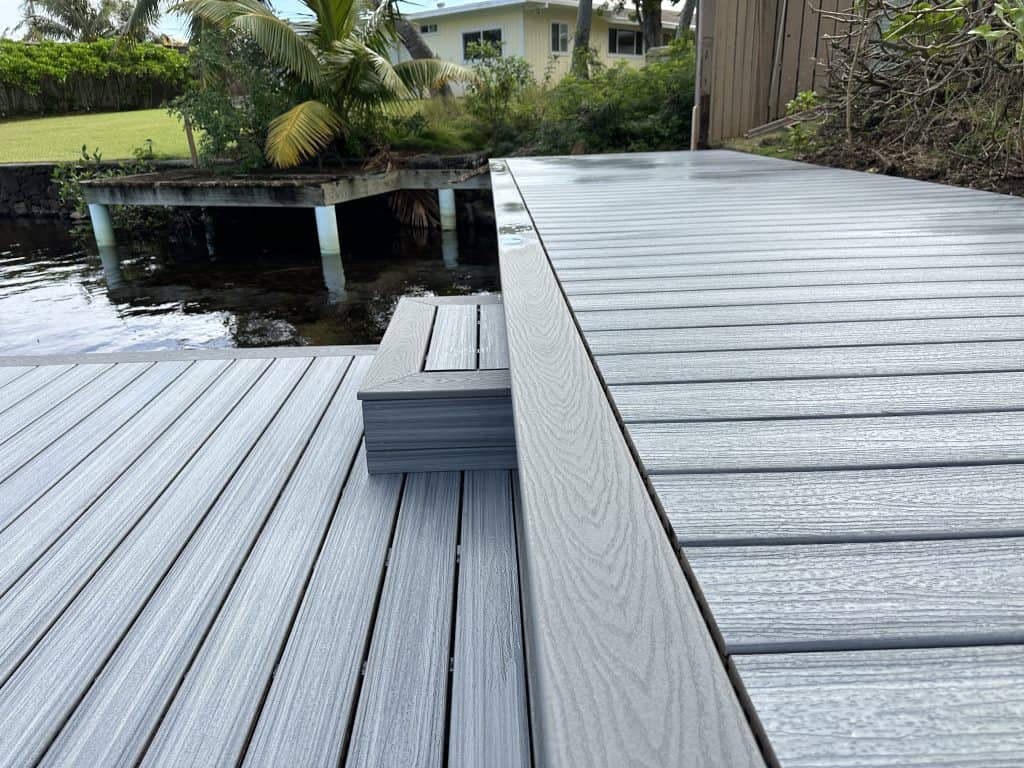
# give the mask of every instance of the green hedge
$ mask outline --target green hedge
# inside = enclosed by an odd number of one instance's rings
[[[130,45],[111,39],[89,43],[23,42],[0,40],[0,117],[39,114],[60,114],[88,111],[113,111],[156,107],[181,92],[188,79],[188,57],[180,51],[149,43]]]

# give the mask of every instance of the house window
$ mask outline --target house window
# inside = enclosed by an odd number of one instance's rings
[[[568,52],[569,33],[568,23],[551,23],[551,51],[557,53],[564,53]]]
[[[609,31],[609,53],[623,55],[643,55],[643,42],[641,33],[637,30],[617,28],[611,28]]]
[[[472,58],[469,51],[469,46],[474,43],[485,44],[491,44],[497,47],[500,56],[502,41],[502,30],[499,28],[462,33],[463,60],[468,62]]]
[[[435,23],[430,23],[426,24],[420,24],[420,34],[430,34],[438,32],[438,25]]]

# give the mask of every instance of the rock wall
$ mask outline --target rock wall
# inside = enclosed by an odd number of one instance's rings
[[[26,163],[24,164],[0,164],[0,218],[28,217],[37,218],[51,218],[63,216],[69,213],[61,204],[57,195],[57,189],[51,179],[55,163]]]

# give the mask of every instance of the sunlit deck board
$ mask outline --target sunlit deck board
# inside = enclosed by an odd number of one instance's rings
[[[367,476],[359,404],[355,396],[371,358],[336,351],[308,356],[224,355],[224,359],[140,361],[134,354],[123,363],[104,355],[102,377],[141,365],[154,382],[169,381],[154,400],[148,387],[122,388],[121,397],[136,393],[113,440],[98,432],[80,434],[84,458],[70,465],[62,479],[18,470],[34,498],[0,540],[0,549],[14,555],[0,607],[0,764],[195,764],[196,759],[272,765],[357,764],[350,739],[356,720],[371,722],[374,710],[363,711],[358,701],[374,692],[360,677],[367,654],[383,634],[411,648],[421,639],[422,627],[401,614],[382,629],[379,591],[392,571],[413,585],[431,568],[449,571],[449,587],[436,592],[436,605],[419,608],[436,623],[437,658],[428,668],[404,653],[393,673],[430,674],[442,684],[423,690],[417,706],[392,707],[381,732],[410,733],[427,716],[443,747],[423,764],[441,766],[445,740],[463,727],[454,721],[449,668],[497,669],[502,683],[474,689],[473,723],[499,725],[511,734],[526,734],[525,707],[508,706],[525,687],[517,600],[517,572],[510,471],[488,473],[482,484],[457,472],[442,476],[454,489],[454,519],[449,543],[439,550],[428,539],[386,558],[397,526],[434,532],[428,521],[437,511],[431,499],[402,498],[412,488],[402,475]],[[484,515],[466,524],[469,548],[488,578],[457,579],[462,487],[478,489],[464,510]],[[474,524],[506,532],[501,558],[480,550]],[[476,604],[516,613],[481,628]],[[487,633],[485,642],[455,644],[454,637],[466,632]],[[529,766],[529,746],[521,746],[511,765]],[[394,696],[387,685],[377,695]]]
[[[1018,695],[988,695],[993,644],[1024,640],[1020,552],[1024,542],[1024,426],[1017,378],[1024,369],[1024,301],[1019,274],[1024,265],[1024,202],[1005,196],[724,152],[512,159],[507,164],[632,448],[675,532],[728,652],[764,654],[733,657],[758,713],[782,765],[988,764],[960,759],[973,752],[997,765],[1024,761],[1019,729],[1006,724],[1020,719]],[[803,695],[800,652],[823,647],[840,653],[815,655],[815,678],[853,696],[871,696],[854,669],[862,648],[879,648],[879,664],[899,665],[900,654],[949,643],[954,672],[936,677],[934,692],[963,688],[962,700],[982,702],[991,730],[970,714],[893,688],[882,705],[863,710]],[[795,674],[790,693],[778,672],[771,695],[759,691],[758,663],[770,669],[774,658]],[[904,716],[921,728],[886,760],[885,741]],[[1009,653],[995,663],[1004,684],[1024,675],[1021,655]]]

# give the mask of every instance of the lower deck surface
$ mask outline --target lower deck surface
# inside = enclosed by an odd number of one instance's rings
[[[508,471],[367,475],[358,389],[372,358],[342,354],[275,357],[272,350],[262,357],[0,366],[0,765],[171,765],[525,766],[530,759],[516,548],[516,476]]]
[[[1024,753],[1024,202],[999,195],[723,152],[515,159],[506,161],[622,426],[694,573],[729,658],[782,766],[1022,765]]]

